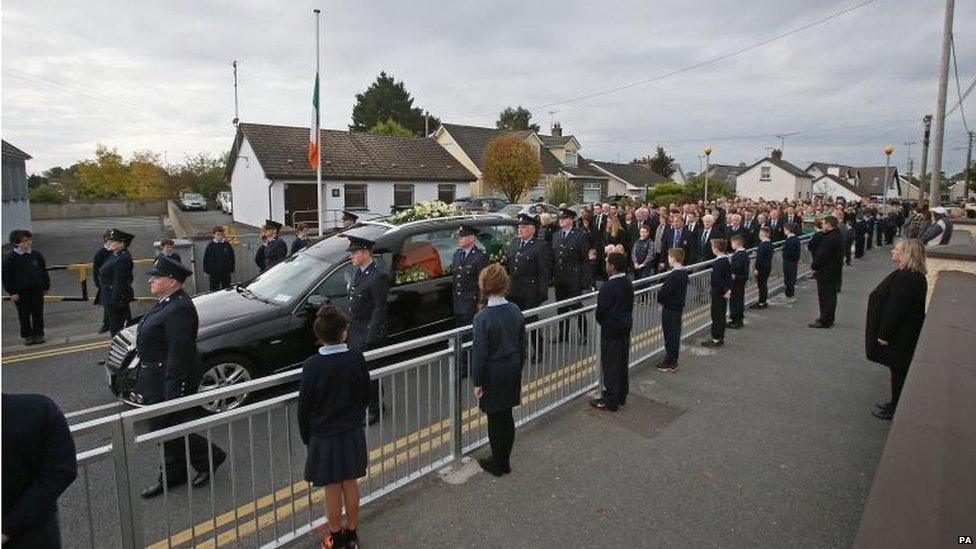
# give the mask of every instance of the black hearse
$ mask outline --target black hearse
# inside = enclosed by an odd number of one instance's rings
[[[393,344],[453,328],[450,265],[457,247],[456,232],[461,223],[474,225],[482,231],[478,245],[493,255],[499,254],[505,244],[516,235],[515,219],[495,214],[474,215],[429,219],[396,225],[380,221],[361,222],[337,235],[324,239],[247,282],[227,289],[193,297],[199,317],[198,348],[204,365],[200,392],[246,381],[297,366],[315,350],[310,328],[311,313],[327,300],[341,307],[348,307],[348,290],[353,272],[346,250],[349,240],[341,235],[354,235],[376,242],[374,253],[379,267],[391,273],[392,285],[390,289],[385,340],[376,346]],[[105,363],[111,389],[120,398],[127,401],[138,364],[135,348],[137,324],[123,330],[114,338]],[[243,400],[231,398],[205,406],[211,412],[228,410],[240,405]]]

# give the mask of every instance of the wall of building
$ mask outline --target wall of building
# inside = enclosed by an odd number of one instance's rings
[[[847,201],[854,201],[861,200],[861,196],[840,185],[828,178],[814,180],[813,187],[813,194],[817,196],[826,196],[830,198],[842,197]]]
[[[763,198],[769,200],[776,200],[806,198],[812,191],[812,179],[799,178],[770,162],[762,162],[746,172],[739,175],[736,179],[736,194],[741,197],[756,199]],[[771,168],[769,181],[760,180],[762,167],[767,165]]]
[[[268,217],[269,180],[264,176],[264,172],[253,151],[247,139],[243,138],[238,158],[235,164],[230,183],[232,196],[232,204],[233,220],[253,226],[261,226]],[[283,187],[280,198],[276,199],[280,206],[280,212],[276,220],[282,220],[284,216]]]
[[[4,242],[11,231],[15,229],[23,229],[32,230],[31,204],[27,201],[22,200],[10,201],[2,201],[2,231]]]
[[[324,186],[325,220],[327,226],[336,214],[341,214],[341,210],[348,209],[345,202],[345,184],[365,184],[367,188],[367,214],[379,216],[389,215],[393,206],[395,182],[343,180],[322,181]],[[452,184],[455,188],[455,198],[462,198],[470,196],[470,185],[466,183],[432,182],[398,182],[414,185],[414,203],[425,201],[436,201],[438,197],[438,184]],[[314,185],[314,182],[302,181],[288,181],[289,185]]]

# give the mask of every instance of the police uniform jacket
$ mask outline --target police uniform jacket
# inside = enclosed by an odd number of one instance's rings
[[[285,259],[288,255],[288,249],[286,243],[278,237],[268,240],[265,246],[265,254],[266,268],[270,269],[272,267]]]
[[[207,245],[204,255],[204,272],[209,275],[213,276],[226,275],[234,272],[235,266],[235,257],[233,248],[229,242],[224,242],[218,243],[212,240]]]
[[[152,404],[195,393],[199,384],[202,369],[197,348],[198,316],[189,294],[181,289],[157,301],[139,322],[136,344],[140,364],[133,392],[141,396],[141,404]]]
[[[2,533],[10,537],[10,541],[3,544],[3,548],[61,548],[61,543],[57,513],[57,499],[77,477],[76,449],[64,415],[48,397],[40,395],[4,393],[2,397],[2,439],[3,449],[2,472],[2,504],[3,510]]]
[[[529,240],[523,245],[523,241],[517,238],[508,244],[506,258],[507,267],[511,280],[510,296],[521,301],[523,307],[532,308],[542,304],[548,298],[548,288],[550,277],[550,262],[546,244],[542,239],[536,237]]]
[[[92,270],[95,287],[99,289],[96,295],[95,300],[95,304],[99,304],[100,284],[100,274],[99,276],[100,267],[111,257],[112,253],[110,250],[103,246],[94,254],[92,264]]]
[[[254,260],[256,264],[262,272],[266,270],[267,266],[267,260],[266,255],[267,245],[263,243],[256,251]]]
[[[112,255],[101,267],[99,271],[100,283],[100,300],[114,307],[123,307],[134,300],[133,279],[133,261],[128,248],[123,248]]]
[[[552,250],[554,261],[553,267],[554,271],[553,275],[555,283],[563,287],[571,294],[582,292],[584,277],[584,266],[587,262],[589,249],[587,239],[580,229],[571,228],[567,234],[560,230],[553,235]]]
[[[45,261],[43,257],[39,252],[33,251],[26,253],[19,253],[12,250],[3,262],[2,269],[2,281],[4,289],[11,295],[27,291],[48,291],[50,287],[50,280]]]
[[[380,270],[374,260],[364,269],[356,268],[353,281],[350,287],[349,296],[349,309],[350,323],[348,329],[347,342],[350,349],[362,351],[369,345],[379,341],[382,337],[386,319],[388,294],[390,285],[390,278],[388,274]]]
[[[476,313],[479,296],[478,278],[481,270],[488,266],[489,262],[488,255],[476,246],[466,253],[463,249],[459,249],[455,252],[451,269],[453,280],[452,292],[453,312],[456,317],[465,322],[470,321]]]

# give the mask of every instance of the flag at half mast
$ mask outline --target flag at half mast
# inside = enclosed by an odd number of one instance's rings
[[[312,170],[317,170],[319,162],[320,133],[319,98],[319,74],[316,73],[314,88],[312,98],[312,118],[310,128],[310,138],[308,150],[308,161]]]

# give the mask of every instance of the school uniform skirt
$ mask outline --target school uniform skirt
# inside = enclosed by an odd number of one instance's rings
[[[363,477],[366,475],[368,460],[365,434],[363,429],[354,429],[346,433],[335,435],[312,435],[307,446],[307,458],[305,470],[305,480],[318,487]]]

